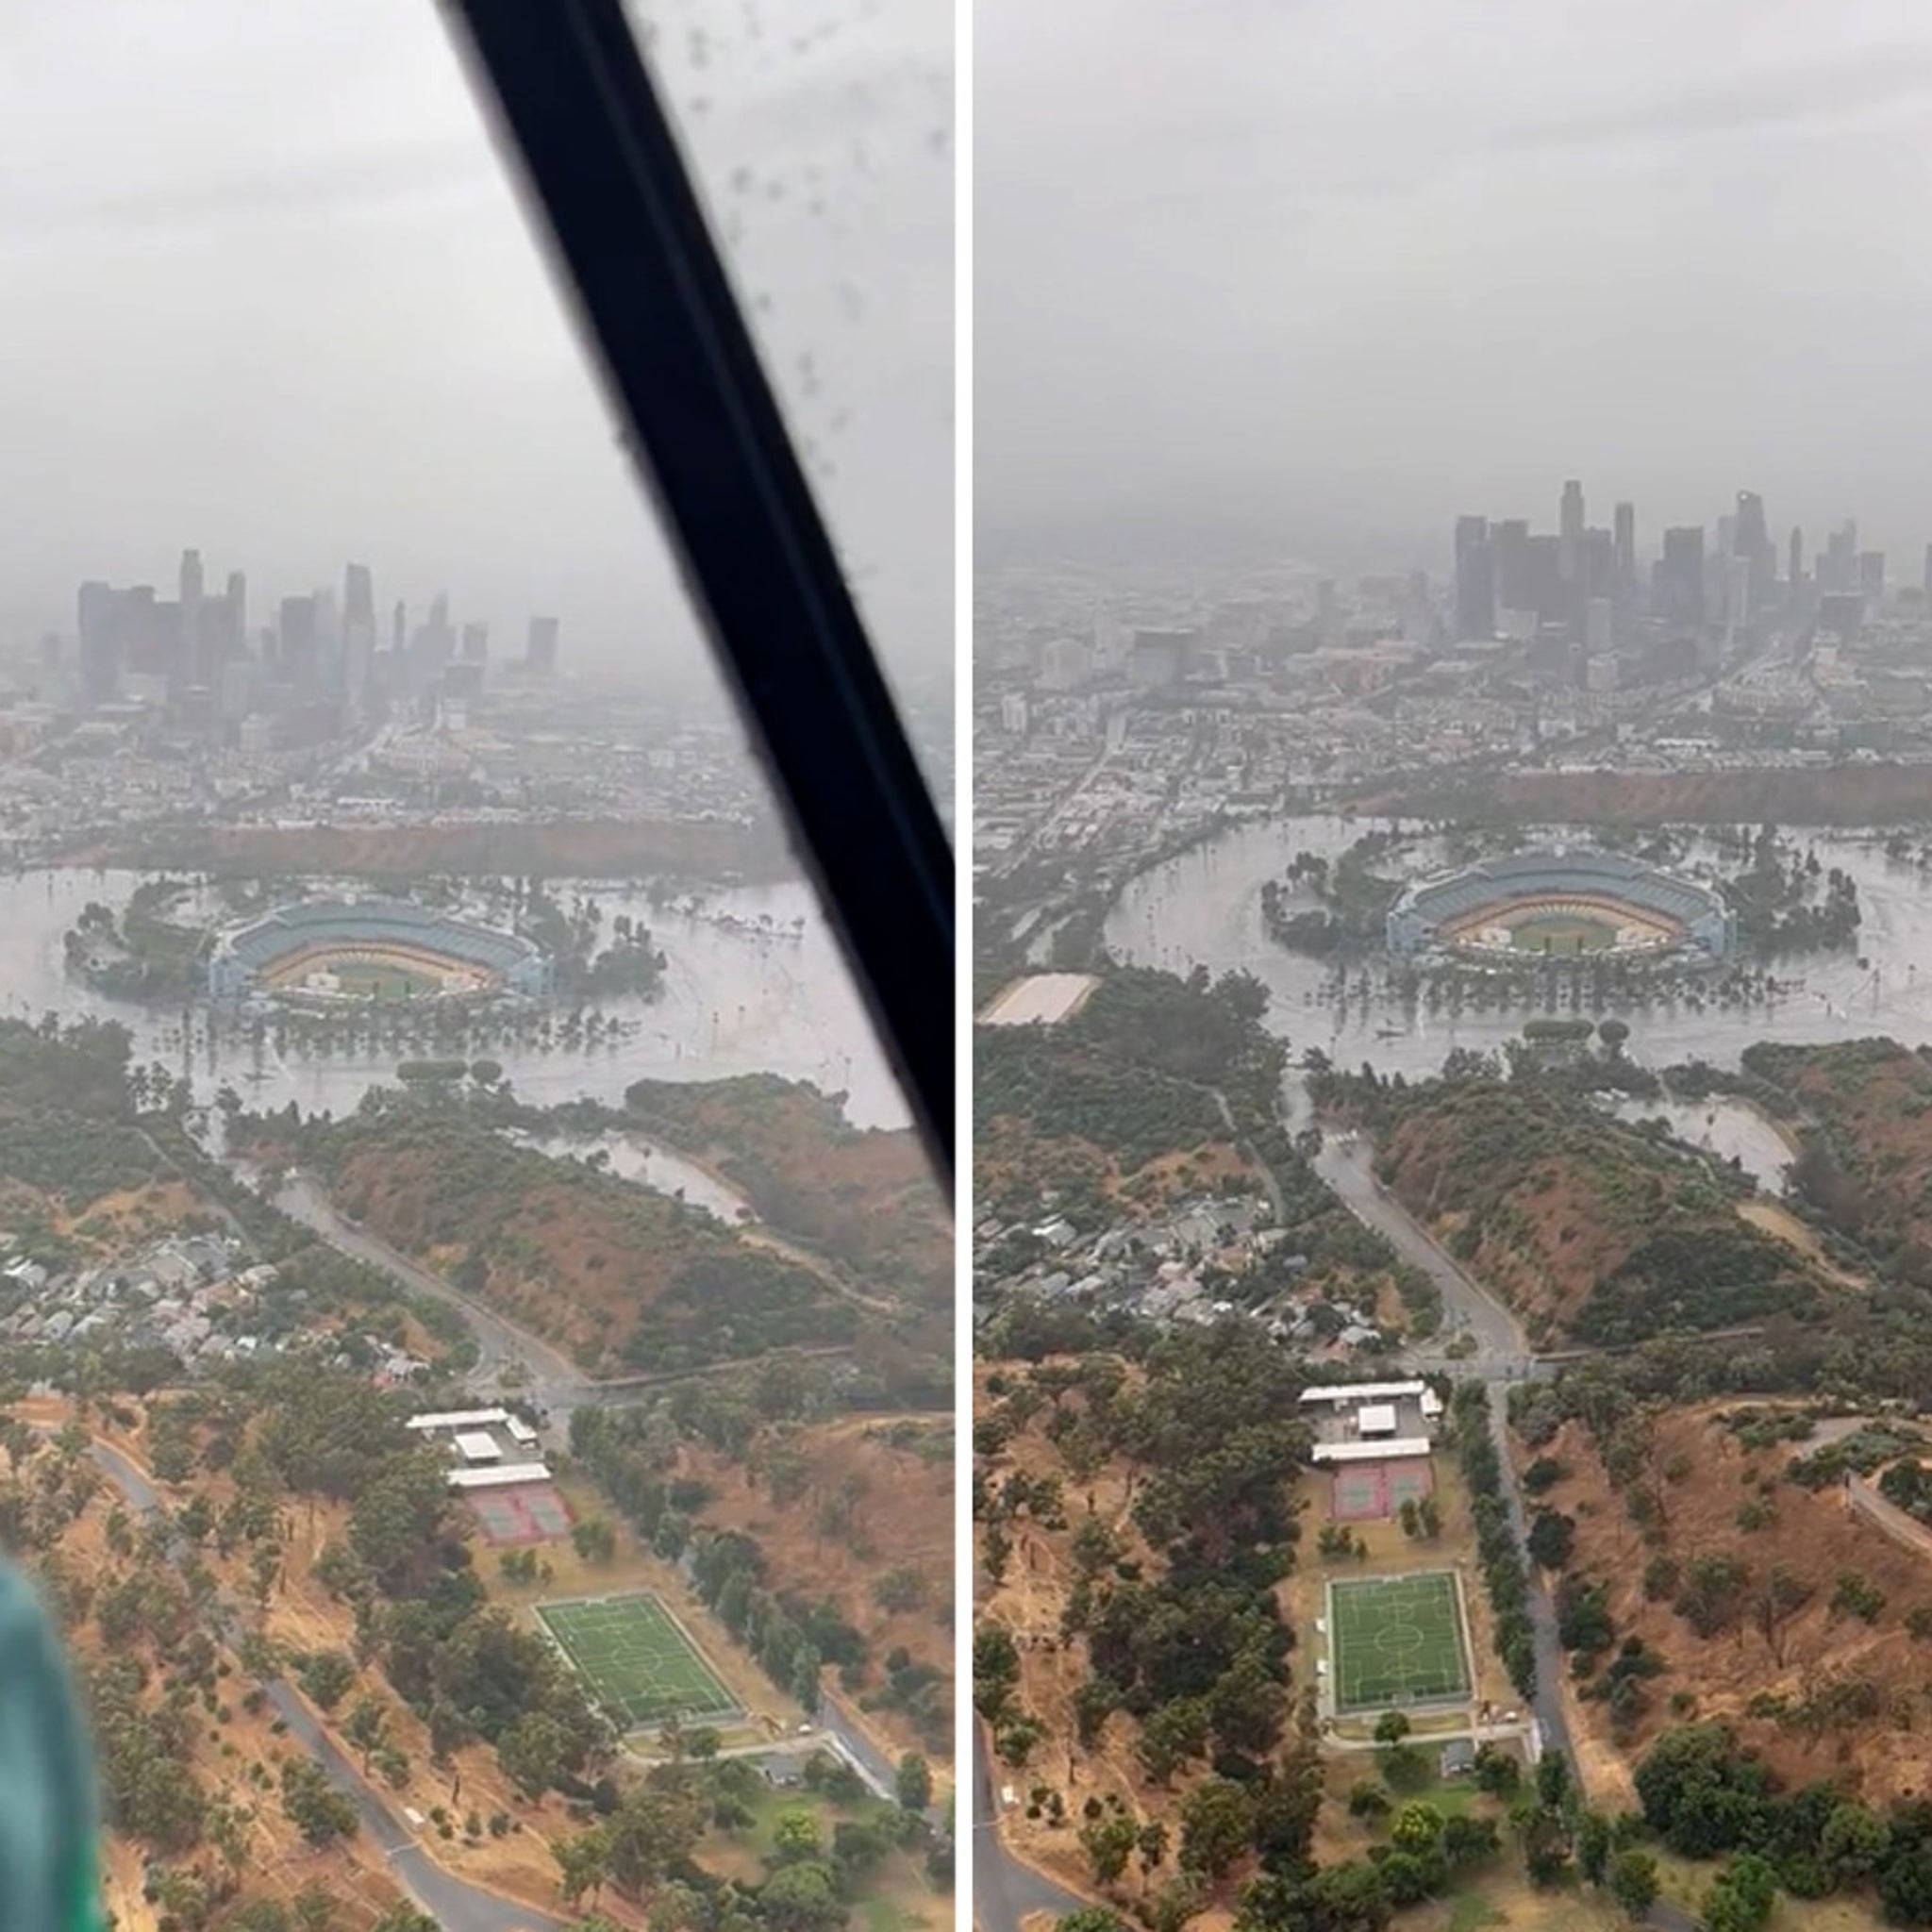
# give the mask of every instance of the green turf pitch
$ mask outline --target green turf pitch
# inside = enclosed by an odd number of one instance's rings
[[[597,1703],[618,1727],[628,1731],[661,1724],[673,1716],[685,1720],[719,1719],[737,1714],[741,1706],[656,1597],[642,1593],[594,1600],[579,1600],[537,1607],[537,1614],[553,1640],[588,1684]]]
[[[1607,949],[1616,942],[1616,929],[1607,923],[1572,916],[1533,916],[1510,926],[1511,944],[1519,949],[1541,953],[1570,954]]]
[[[1331,1646],[1337,1713],[1345,1714],[1467,1698],[1471,1689],[1469,1655],[1458,1587],[1452,1572],[1432,1572],[1380,1578],[1331,1581],[1329,1588]]]
[[[343,993],[379,1001],[398,1000],[429,995],[439,991],[439,983],[431,976],[396,964],[363,961],[344,961],[331,968]]]

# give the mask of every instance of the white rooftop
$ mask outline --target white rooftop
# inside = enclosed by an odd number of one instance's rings
[[[1409,1439],[1379,1439],[1373,1441],[1355,1441],[1313,1445],[1311,1459],[1317,1463],[1341,1463],[1377,1460],[1396,1460],[1428,1457],[1432,1446],[1425,1438]]]
[[[410,1417],[406,1425],[412,1430],[426,1431],[460,1430],[507,1424],[509,1419],[508,1412],[500,1407],[475,1410],[425,1414]]]
[[[980,1024],[991,1025],[1055,1024],[1071,1017],[1084,1003],[1099,981],[1094,975],[1067,973],[1030,974],[1004,990],[979,1015]]]
[[[1325,1401],[1336,1404],[1385,1402],[1404,1397],[1423,1397],[1427,1391],[1427,1384],[1420,1379],[1401,1382],[1351,1384],[1310,1388],[1302,1391],[1300,1401],[1304,1404]]]
[[[534,1462],[486,1467],[452,1469],[449,1478],[451,1488],[466,1490],[550,1481],[551,1473],[543,1462]]]
[[[459,1432],[455,1439],[456,1447],[462,1457],[469,1463],[499,1463],[502,1458],[502,1452],[494,1438],[484,1432]]]
[[[1363,1406],[1357,1412],[1357,1421],[1360,1436],[1388,1438],[1394,1434],[1397,1424],[1397,1411],[1393,1404]]]

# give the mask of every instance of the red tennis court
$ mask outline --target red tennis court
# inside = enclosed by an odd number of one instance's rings
[[[550,1483],[533,1483],[473,1491],[466,1496],[485,1543],[492,1547],[515,1547],[555,1541],[568,1534],[573,1524],[572,1511],[558,1490]]]
[[[1341,1523],[1390,1520],[1398,1514],[1404,1501],[1418,1500],[1433,1491],[1432,1463],[1428,1457],[1415,1457],[1394,1461],[1357,1463],[1337,1468],[1332,1476],[1331,1520]]]

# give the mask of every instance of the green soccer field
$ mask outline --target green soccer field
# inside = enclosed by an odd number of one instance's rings
[[[1328,1588],[1331,1655],[1337,1714],[1352,1714],[1423,1704],[1458,1701],[1471,1694],[1472,1677],[1459,1589],[1452,1572],[1432,1572],[1379,1578],[1331,1581]]]
[[[675,1716],[682,1720],[720,1720],[739,1714],[741,1706],[655,1595],[643,1593],[595,1600],[579,1600],[536,1607],[538,1617],[561,1652],[587,1683],[597,1704],[621,1730],[634,1730],[658,1724]]]

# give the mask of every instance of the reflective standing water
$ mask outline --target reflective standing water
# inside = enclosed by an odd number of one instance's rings
[[[614,1102],[637,1079],[698,1080],[767,1071],[848,1094],[847,1115],[860,1126],[904,1126],[908,1117],[808,888],[793,884],[709,891],[696,913],[652,907],[643,892],[558,885],[558,891],[597,891],[608,924],[621,911],[647,924],[668,961],[662,990],[651,1002],[610,1000],[602,1008],[634,1026],[607,1047],[538,1051],[489,1039],[476,1051],[501,1062],[522,1098],[544,1106],[585,1095]],[[258,1057],[244,1022],[192,1008],[185,1037],[181,1010],[145,1008],[108,1000],[75,981],[66,970],[61,941],[90,899],[121,908],[142,875],[60,868],[0,879],[0,1011],[32,1019],[48,1010],[120,1020],[135,1034],[137,1057],[187,1074],[204,1101],[225,1081],[235,1085],[251,1107],[350,1111],[370,1085],[391,1079],[409,1049],[372,1055],[366,1047],[302,1058],[266,1046]]]

